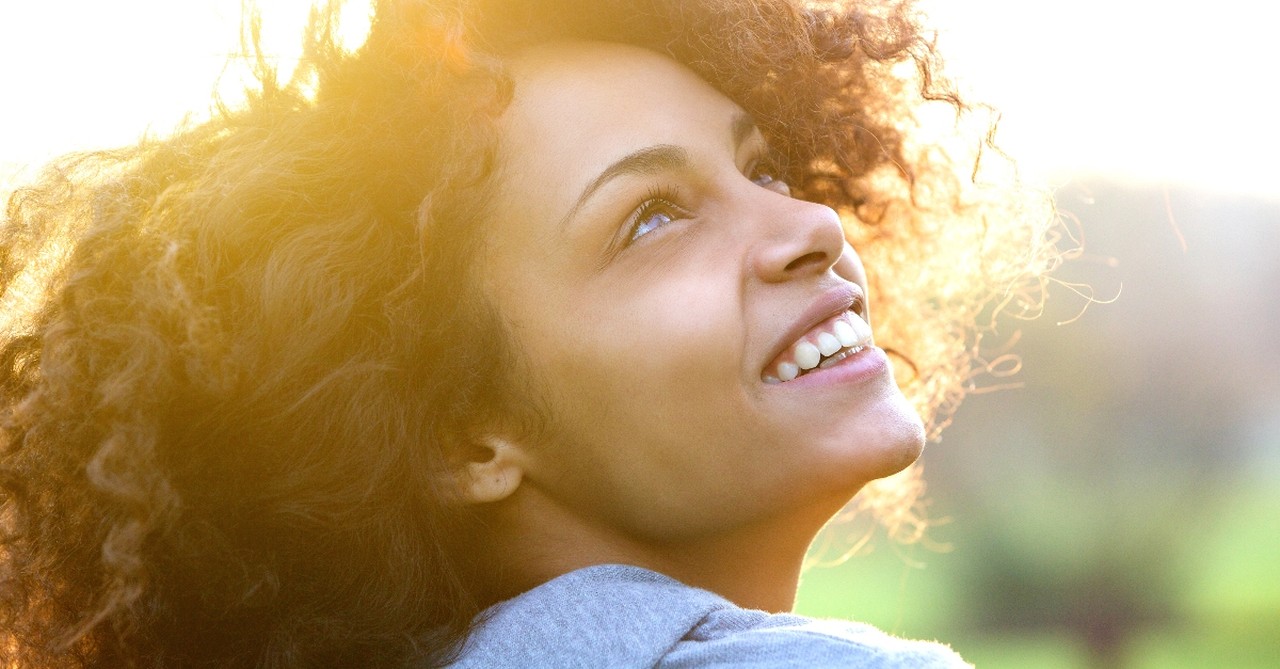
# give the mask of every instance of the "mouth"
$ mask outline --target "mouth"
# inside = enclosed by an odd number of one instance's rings
[[[873,345],[873,334],[869,324],[851,307],[822,321],[805,332],[790,344],[762,370],[761,379],[768,384],[785,383],[812,373],[829,368]]]

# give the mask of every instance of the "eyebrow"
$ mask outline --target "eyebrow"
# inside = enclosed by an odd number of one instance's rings
[[[560,222],[560,228],[566,227],[582,206],[593,194],[610,181],[621,176],[646,176],[686,168],[690,162],[688,151],[675,145],[659,144],[637,150],[621,158],[607,167],[586,186]],[[737,111],[731,121],[731,133],[735,148],[740,146],[755,132],[756,126],[754,118],[745,112]]]

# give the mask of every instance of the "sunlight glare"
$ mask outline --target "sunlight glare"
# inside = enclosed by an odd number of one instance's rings
[[[6,104],[0,107],[0,192],[21,179],[18,170],[73,150],[104,148],[131,143],[144,133],[165,134],[185,118],[199,119],[208,115],[215,91],[233,106],[241,100],[249,63],[239,49],[241,4],[240,0],[119,0],[108,2],[83,0],[78,2],[17,2],[0,4],[0,83],[6,92]],[[301,36],[311,2],[307,0],[265,0],[261,3],[263,48],[273,58],[282,79],[287,79],[300,58]],[[344,48],[357,49],[369,27],[369,4],[353,0],[343,8],[340,33]]]
[[[1082,0],[1028,3],[1015,0],[923,0],[922,6],[940,31],[940,44],[951,70],[976,98],[994,103],[1003,113],[1000,140],[1030,175],[1058,183],[1080,174],[1278,197],[1280,137],[1266,83],[1273,77],[1262,68],[1274,60],[1270,23],[1248,0],[1220,0],[1210,8],[1144,0]],[[0,81],[8,101],[0,109],[0,188],[17,165],[37,163],[71,150],[127,144],[146,131],[162,134],[187,116],[207,115],[214,89],[235,104],[246,71],[228,61],[239,49],[241,0],[84,0],[58,3],[13,2],[0,5]],[[262,0],[263,41],[285,78],[298,60],[300,32],[307,18],[308,0]],[[343,11],[342,32],[349,49],[367,33],[369,4],[352,0]]]
[[[1077,0],[1053,3],[1012,0],[924,0],[924,7],[933,24],[940,26],[939,46],[967,89],[1005,112],[999,138],[1029,171],[1059,182],[1075,175],[1099,175],[1141,182],[1186,185],[1227,192],[1278,198],[1276,156],[1280,140],[1269,83],[1275,76],[1264,68],[1275,61],[1273,29],[1264,6],[1244,0],[1220,0],[1211,6],[1150,0]]]

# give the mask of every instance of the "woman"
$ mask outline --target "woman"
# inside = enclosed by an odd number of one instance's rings
[[[3,345],[1,659],[14,666],[814,666],[961,666],[945,647],[893,639],[871,629],[776,614],[790,610],[805,549],[822,524],[868,483],[906,468],[922,450],[924,424],[895,382],[885,350],[898,350],[911,396],[933,423],[956,400],[973,341],[962,329],[994,294],[1010,294],[1047,265],[1046,218],[1016,214],[1020,190],[975,187],[979,164],[959,164],[914,139],[913,110],[925,99],[959,100],[930,81],[936,60],[903,6],[863,3],[810,7],[798,2],[492,2],[380,1],[366,45],[351,55],[333,45],[334,7],[311,28],[308,65],[284,87],[268,71],[247,106],[159,141],[61,161],[9,200],[0,276],[13,315]],[[909,514],[910,500],[883,490],[863,502],[889,516]],[[873,287],[849,239],[880,273]],[[902,62],[918,65],[923,88],[902,75]]]

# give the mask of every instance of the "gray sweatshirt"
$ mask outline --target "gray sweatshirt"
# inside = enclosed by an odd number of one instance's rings
[[[570,572],[487,610],[452,668],[530,669],[535,667],[564,668],[644,668],[677,669],[710,667],[770,669],[785,667],[844,667],[868,669],[958,669],[972,667],[942,644],[898,639],[867,625],[839,620],[819,620],[791,614],[774,614],[741,608],[713,593],[691,587],[656,572],[625,565],[599,565]]]

